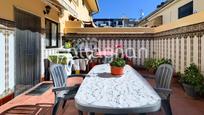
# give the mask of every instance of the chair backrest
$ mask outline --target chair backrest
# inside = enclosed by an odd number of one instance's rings
[[[66,87],[66,79],[64,78],[66,78],[63,65],[57,64],[53,64],[50,68],[50,73],[53,80],[54,87]]]
[[[173,69],[172,65],[167,64],[164,64],[160,65],[156,72],[156,87],[159,88],[165,88],[169,89],[170,87],[173,74]]]

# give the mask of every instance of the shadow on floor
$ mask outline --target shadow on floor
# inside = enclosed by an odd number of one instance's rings
[[[53,104],[43,103],[38,103],[40,104],[32,105],[21,105],[15,106],[9,109],[8,109],[1,114],[2,115],[12,115],[10,114],[15,115],[51,115],[52,108]]]

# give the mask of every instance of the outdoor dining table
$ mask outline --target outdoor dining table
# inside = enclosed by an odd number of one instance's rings
[[[75,104],[77,108],[77,109],[90,113],[103,113],[116,114],[139,113],[145,113],[154,112],[159,110],[161,105],[161,99],[159,96],[145,79],[134,69],[131,66],[127,65],[124,68],[124,74],[120,76],[113,76],[110,72],[110,65],[108,64],[101,64],[103,65],[98,65],[93,68],[88,74],[88,75],[84,80],[79,89],[75,97]]]

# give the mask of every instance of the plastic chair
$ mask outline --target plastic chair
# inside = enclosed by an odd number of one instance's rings
[[[54,85],[53,91],[55,94],[55,99],[54,106],[52,112],[53,115],[56,115],[57,113],[58,107],[60,103],[60,101],[64,101],[63,106],[62,105],[63,109],[65,105],[67,101],[67,100],[74,99],[74,97],[78,90],[79,86],[78,84],[74,86],[70,87],[68,87],[68,85],[66,81],[66,79],[68,79],[72,77],[83,77],[83,79],[86,75],[79,74],[75,75],[66,76],[65,72],[64,71],[64,66],[59,64],[55,64],[50,67],[50,73],[53,81],[53,85]]]
[[[155,90],[161,98],[162,100],[162,106],[166,114],[167,115],[172,115],[172,112],[170,104],[170,95],[172,91],[170,88],[171,84],[171,82],[173,74],[173,69],[172,65],[166,64],[162,64],[164,65],[160,65],[156,72],[155,77],[156,85]]]

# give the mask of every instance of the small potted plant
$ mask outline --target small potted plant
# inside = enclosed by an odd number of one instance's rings
[[[125,60],[122,58],[118,58],[114,59],[110,64],[111,68],[111,74],[114,75],[123,75],[124,71],[124,67],[126,64]]]
[[[184,73],[181,77],[181,82],[184,88],[184,89],[187,94],[188,95],[192,97],[197,97],[202,94],[204,90],[202,89],[204,88],[203,85],[204,80],[203,76],[195,64],[191,64],[190,66],[186,68]]]

